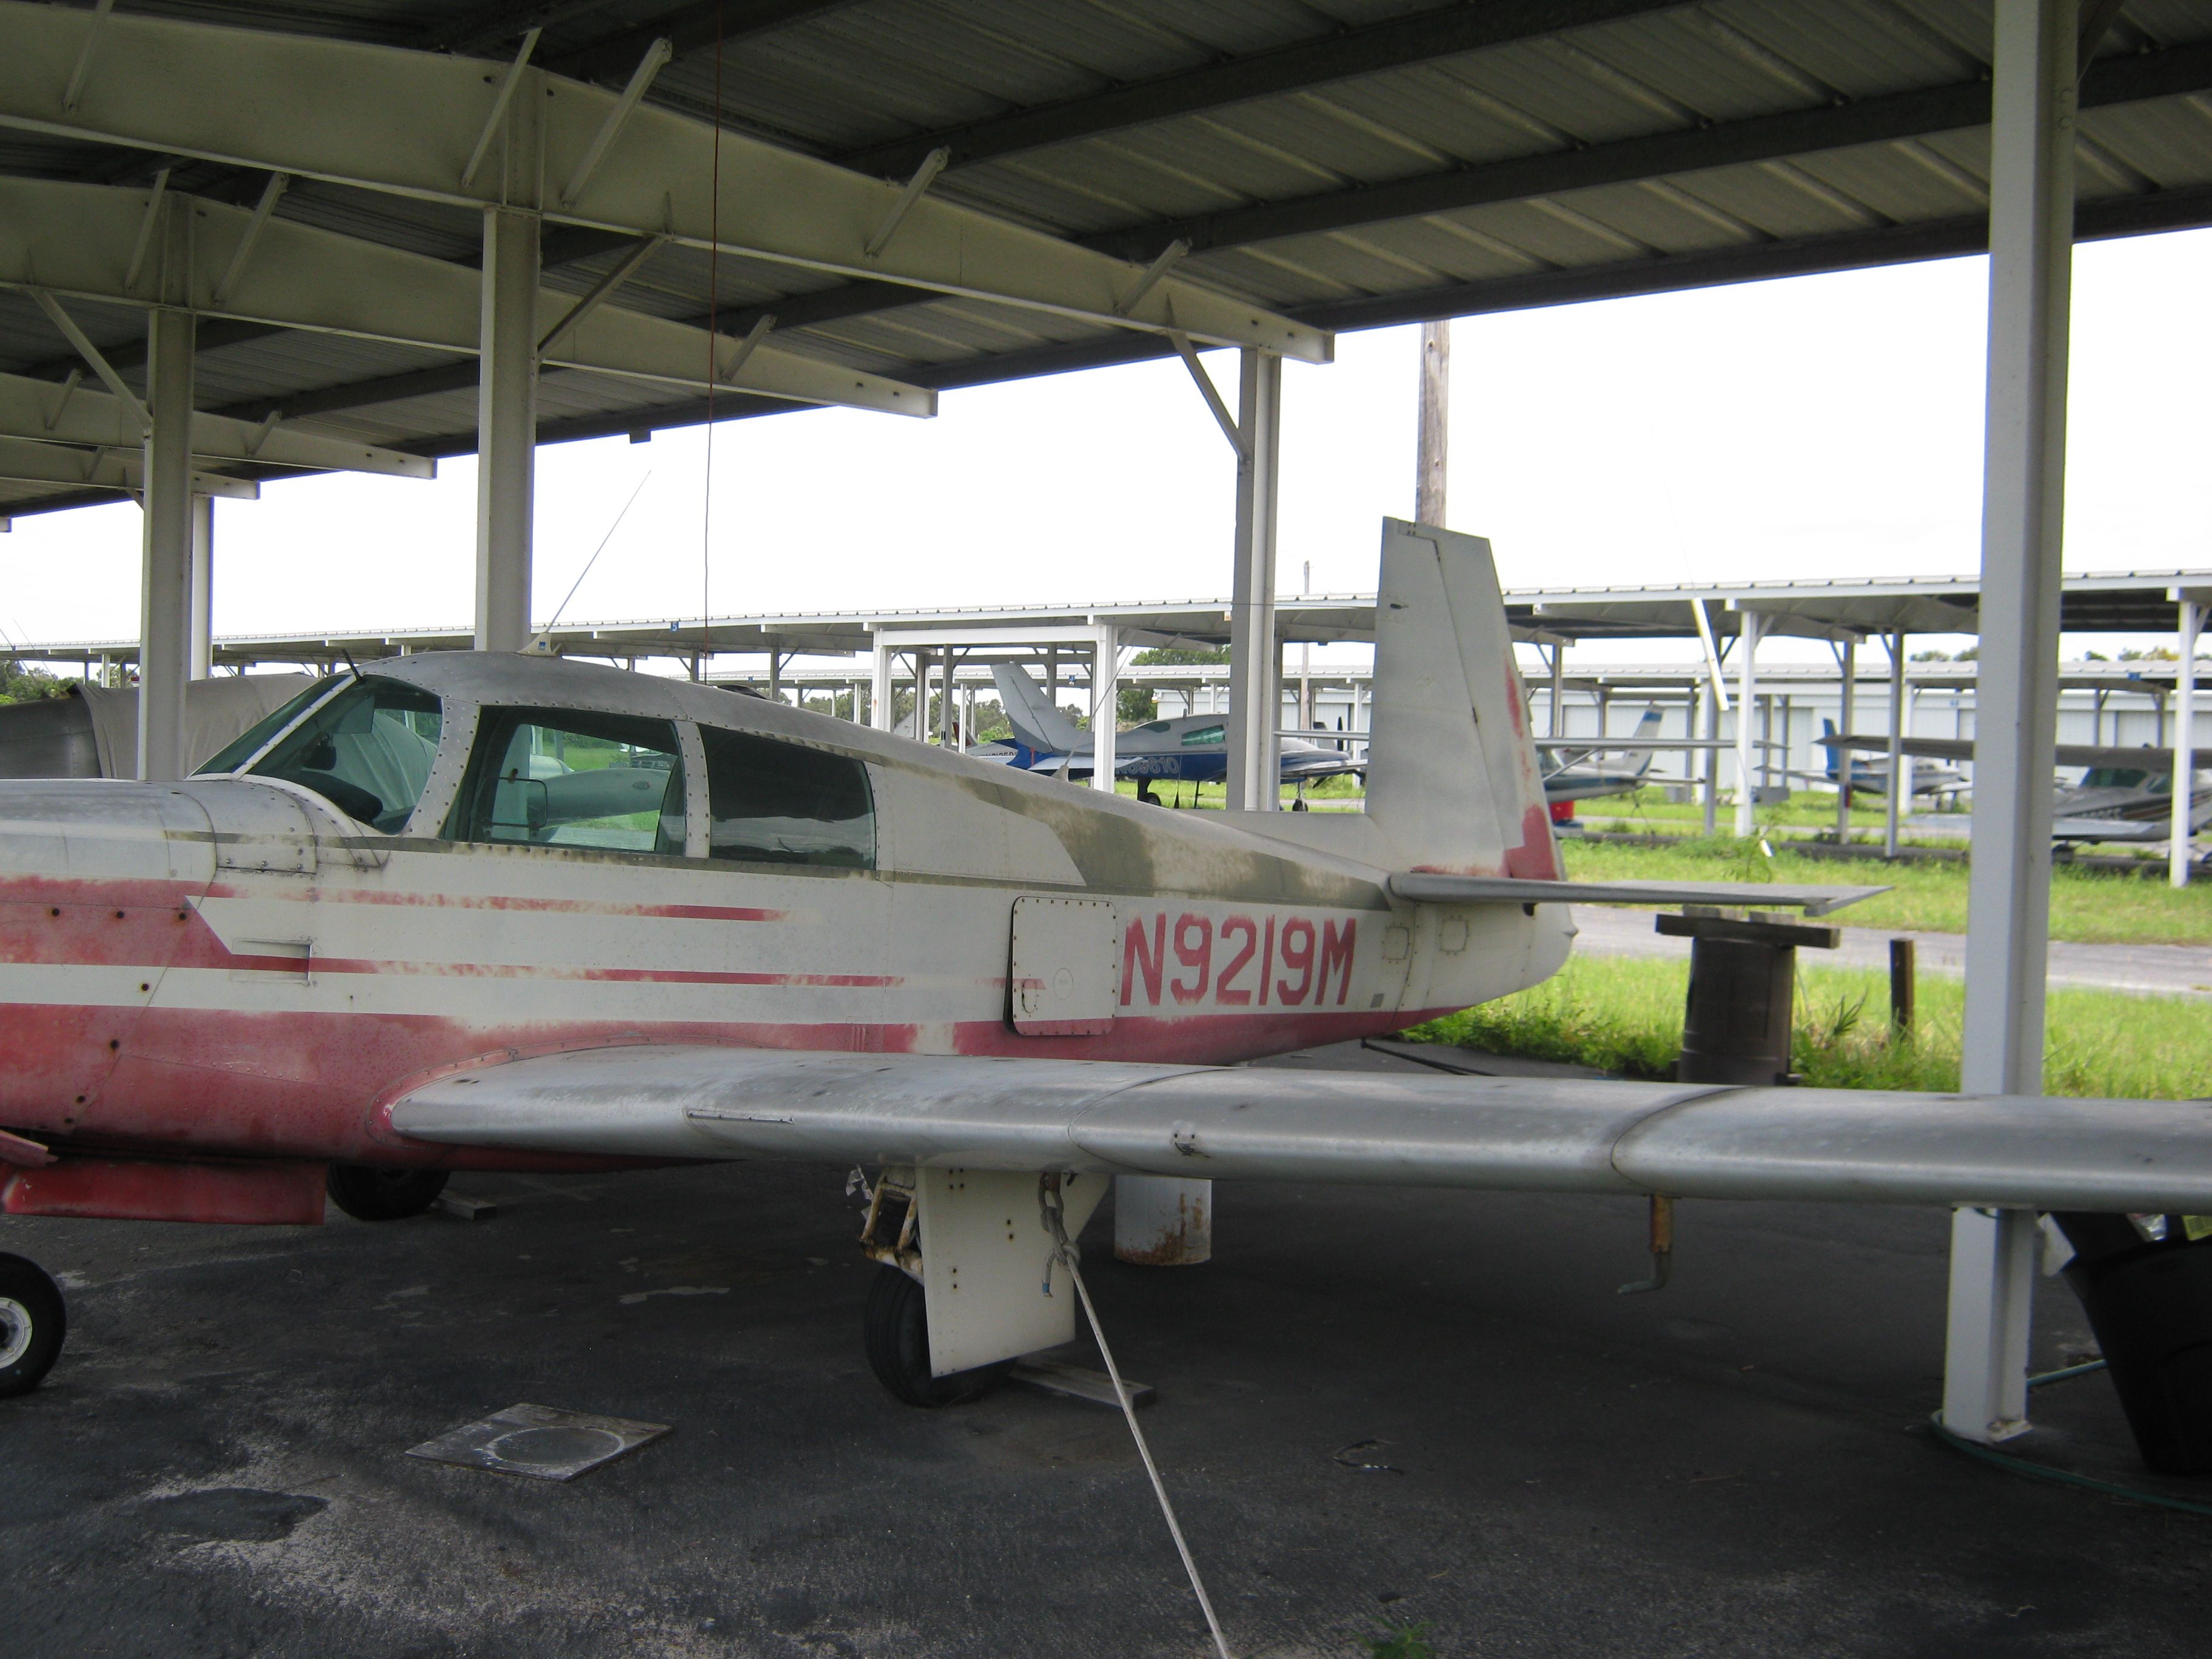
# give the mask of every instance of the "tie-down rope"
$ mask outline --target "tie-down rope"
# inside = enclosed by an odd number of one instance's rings
[[[1048,1174],[1041,1178],[1039,1200],[1044,1224],[1055,1245],[1045,1265],[1044,1291],[1049,1296],[1053,1263],[1064,1264],[1073,1282],[1170,1531],[1220,1659],[1234,1659],[1137,1418],[1130,1390],[1124,1385],[1079,1269],[1079,1250],[1065,1231],[1059,1176]]]

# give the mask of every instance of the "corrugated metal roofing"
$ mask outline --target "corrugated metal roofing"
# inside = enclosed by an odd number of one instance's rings
[[[1323,326],[1350,327],[1973,251],[1984,236],[1990,9],[1985,0],[505,0],[471,6],[411,0],[125,0],[124,10],[504,58],[526,27],[544,27],[534,62],[556,71],[619,84],[657,33],[678,47],[648,94],[654,102],[885,176],[902,177],[938,143],[954,152],[938,192],[1124,257],[1146,261],[1178,235],[1194,245],[1179,270]],[[622,303],[670,318],[704,320],[711,283],[724,328],[774,311],[780,345],[930,386],[958,386],[1156,354],[1159,340],[1051,316],[665,246],[623,289]],[[2203,0],[2127,0],[2109,25],[2084,79],[2076,171],[2085,236],[2212,223],[2212,6]],[[393,344],[216,324],[202,341],[203,405],[441,454],[474,447],[471,362]],[[476,258],[479,229],[465,210],[303,180],[282,198],[280,216],[458,263]],[[552,372],[544,379],[542,433],[550,440],[696,421],[700,402],[610,377]],[[0,173],[143,183],[158,158],[0,131]],[[59,380],[73,364],[58,334],[20,295],[0,293],[0,369]],[[553,228],[547,235],[547,284],[580,294],[623,256],[605,237]],[[250,204],[263,177],[200,162],[179,167],[172,186]],[[85,307],[86,331],[129,362],[143,323],[125,308]],[[44,486],[0,484],[0,512],[73,498]],[[723,398],[731,414],[772,412],[770,399]]]

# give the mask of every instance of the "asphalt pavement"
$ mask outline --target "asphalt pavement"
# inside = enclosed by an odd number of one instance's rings
[[[74,1331],[45,1389],[0,1406],[0,1650],[13,1659],[574,1656],[1190,1656],[1208,1650],[1125,1428],[1110,1410],[1012,1389],[934,1413],[895,1404],[865,1369],[858,1333],[868,1281],[841,1170],[735,1165],[589,1177],[468,1177],[458,1188],[499,1205],[495,1218],[258,1230],[57,1220],[0,1221],[0,1245],[68,1276]],[[1386,1617],[1424,1622],[1438,1656],[2184,1656],[2212,1648],[2212,1520],[2020,1479],[1947,1450],[1923,1426],[1939,1391],[1947,1218],[1934,1212],[1718,1203],[1682,1205],[1674,1283],[1656,1296],[1614,1293],[1646,1270],[1642,1206],[1626,1200],[1260,1185],[1220,1188],[1214,1261],[1167,1270],[1113,1263],[1104,1216],[1088,1233],[1087,1273],[1125,1370],[1160,1390],[1146,1425],[1239,1658],[1356,1655]],[[410,1460],[408,1447],[520,1401],[670,1424],[666,1437],[563,1486]],[[2109,1384],[2094,1376],[2040,1392],[2028,1454],[2126,1481],[2136,1477]],[[2036,1364],[2060,1364],[2088,1346],[2071,1296],[2046,1284],[2036,1314]]]

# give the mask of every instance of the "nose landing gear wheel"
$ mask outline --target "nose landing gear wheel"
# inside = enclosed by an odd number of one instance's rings
[[[10,1255],[0,1255],[0,1399],[27,1394],[38,1386],[58,1358],[64,1340],[66,1323],[64,1303],[56,1283],[32,1261]]]
[[[944,1376],[932,1376],[923,1286],[901,1269],[887,1265],[881,1267],[870,1291],[864,1316],[864,1346],[872,1370],[890,1392],[906,1404],[929,1408],[962,1403],[978,1398],[995,1386],[1013,1366],[1012,1359]]]
[[[447,1183],[448,1172],[441,1170],[392,1169],[333,1164],[326,1177],[326,1189],[332,1202],[353,1218],[372,1222],[407,1218],[424,1212],[435,1202]]]

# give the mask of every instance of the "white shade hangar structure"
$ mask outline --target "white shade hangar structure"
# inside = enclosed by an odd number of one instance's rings
[[[0,173],[17,193],[0,215],[0,371],[27,383],[0,436],[64,450],[82,483],[32,454],[0,488],[0,512],[20,514],[141,489],[148,507],[142,769],[168,775],[189,650],[194,473],[244,480],[309,462],[270,444],[338,438],[394,458],[480,453],[477,642],[514,647],[527,638],[532,442],[838,402],[924,415],[937,390],[1210,346],[1241,350],[1237,406],[1204,385],[1233,447],[1237,732],[1231,800],[1268,811],[1274,523],[1281,360],[1324,360],[1332,330],[1989,249],[1993,256],[1967,1089],[2032,1095],[2040,1082],[2049,798],[2057,639],[2070,240],[2212,222],[2212,8],[2166,0],[1485,0],[1481,3],[1139,0],[1109,9],[1049,0],[514,0],[40,5],[0,0]],[[2001,1438],[2021,1424],[2032,1225],[1964,1212],[1959,1218],[1946,1419],[1961,1435]],[[61,434],[70,404],[84,403],[123,443]],[[352,258],[400,275],[346,281]]]

